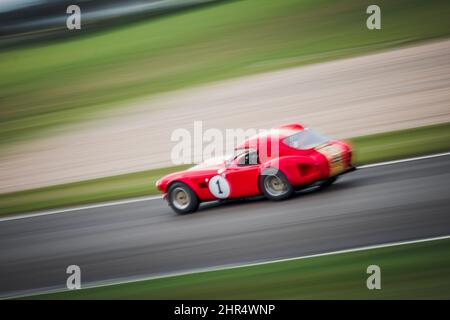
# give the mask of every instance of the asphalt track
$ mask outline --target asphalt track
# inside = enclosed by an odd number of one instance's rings
[[[82,283],[134,278],[209,267],[262,261],[313,254],[362,246],[446,235],[450,234],[450,201],[448,185],[450,178],[450,155],[436,158],[361,169],[344,176],[334,185],[322,191],[304,192],[287,201],[275,203],[260,199],[241,201],[218,205],[214,203],[205,205],[195,214],[180,216],[173,213],[161,199],[122,204],[0,222],[0,296],[4,297],[65,287],[67,265],[78,264],[82,271]]]

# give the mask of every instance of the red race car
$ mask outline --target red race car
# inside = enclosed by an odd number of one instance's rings
[[[265,133],[257,135],[245,141],[236,148],[233,155],[223,160],[213,163],[206,162],[184,171],[169,174],[156,182],[157,188],[164,193],[164,197],[174,211],[181,214],[193,212],[197,210],[201,202],[257,196],[262,194],[270,200],[283,200],[289,198],[295,190],[313,185],[320,187],[328,186],[336,180],[339,175],[355,170],[352,164],[352,149],[347,143],[325,137],[310,129],[298,124],[291,124],[282,126]]]

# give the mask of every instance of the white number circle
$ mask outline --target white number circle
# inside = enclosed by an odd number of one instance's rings
[[[209,182],[209,189],[214,196],[220,199],[224,199],[229,197],[230,193],[230,186],[227,180],[223,177],[219,175],[215,175],[217,176],[212,177]]]

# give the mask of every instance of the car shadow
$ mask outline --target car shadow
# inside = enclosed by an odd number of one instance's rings
[[[332,185],[324,188],[312,187],[296,191],[292,197],[286,200],[280,202],[290,201],[294,201],[301,197],[307,197],[314,196],[318,194],[327,194],[332,192],[343,191],[354,188],[360,184],[356,182],[349,180],[344,181],[339,181]],[[265,201],[270,201],[261,195],[259,196],[245,198],[235,199],[216,201],[206,202],[201,204],[197,212],[206,212],[213,209],[218,208],[230,208],[240,206],[244,204],[264,202]]]

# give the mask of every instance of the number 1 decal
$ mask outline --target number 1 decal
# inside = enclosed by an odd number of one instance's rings
[[[212,194],[217,198],[222,199],[228,198],[230,194],[230,187],[229,183],[226,178],[225,178],[220,175],[215,175],[217,176],[212,177],[209,182],[209,189]]]
[[[222,192],[220,185],[220,181],[219,178],[216,182],[218,188],[219,194],[223,194],[223,190]]]

